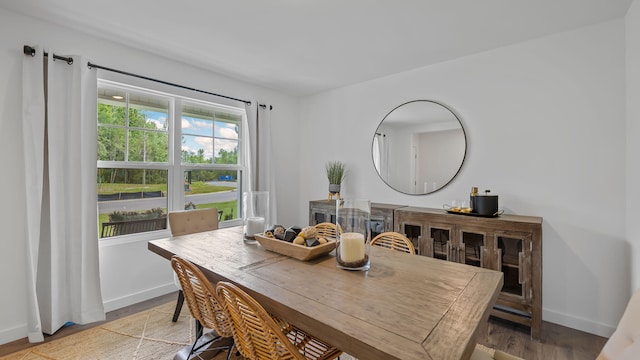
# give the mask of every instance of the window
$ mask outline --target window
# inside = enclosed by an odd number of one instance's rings
[[[238,220],[241,189],[239,189],[244,171],[244,159],[241,150],[244,110],[105,81],[98,81],[98,143],[97,180],[100,238],[167,229],[166,214],[171,210],[217,207],[221,221]]]

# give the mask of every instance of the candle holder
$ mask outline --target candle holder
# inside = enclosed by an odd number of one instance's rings
[[[259,191],[255,192],[243,192],[243,214],[244,236],[245,241],[250,240],[255,241],[254,234],[263,234],[268,226],[269,196],[269,192],[265,191]]]
[[[338,236],[336,247],[336,259],[337,267],[347,270],[352,270],[367,271],[370,267],[370,259],[369,255],[371,236],[369,227],[370,215],[370,201],[361,199],[340,199],[336,201],[336,224],[342,233]]]

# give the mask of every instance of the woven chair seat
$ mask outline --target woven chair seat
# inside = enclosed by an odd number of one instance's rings
[[[371,246],[377,246],[389,249],[403,252],[411,254],[415,254],[415,248],[412,242],[402,234],[395,232],[385,232],[376,236],[371,242]]]
[[[236,346],[243,357],[253,360],[274,360],[278,359],[287,360],[293,359],[300,360],[309,359],[318,360],[338,358],[342,352],[334,347],[314,337],[286,322],[270,315],[255,299],[233,284],[226,282],[219,282],[216,289],[219,297],[223,302],[233,324],[232,330]]]

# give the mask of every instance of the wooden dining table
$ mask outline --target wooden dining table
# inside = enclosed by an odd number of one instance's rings
[[[365,360],[380,359],[468,359],[473,351],[478,337],[486,328],[489,315],[503,284],[502,272],[374,247],[370,249],[371,268],[367,271],[351,271],[339,269],[332,253],[310,261],[302,261],[265,250],[260,244],[244,242],[241,226],[150,241],[147,248],[168,260],[175,254],[196,264],[212,282],[229,281],[243,288],[270,312],[359,359]]]

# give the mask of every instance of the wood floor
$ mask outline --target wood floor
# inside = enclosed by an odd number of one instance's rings
[[[490,318],[487,334],[477,341],[484,345],[501,350],[528,360],[588,360],[594,360],[602,348],[607,339],[602,337],[590,334],[548,322],[543,322],[543,337],[538,341],[530,339],[528,327],[495,318]],[[107,322],[172,301],[177,300],[177,292],[169,294],[107,313]],[[73,325],[60,329],[54,336],[45,336],[45,343],[89,328],[101,324],[99,323],[87,325]],[[5,355],[33,346],[26,338],[0,346],[0,357]]]
[[[533,340],[530,336],[528,326],[512,323],[501,319],[490,317],[487,335],[477,342],[489,347],[501,350],[513,355],[529,360],[583,360],[594,360],[597,356],[608,339],[602,337],[548,322],[543,322],[541,340]]]

